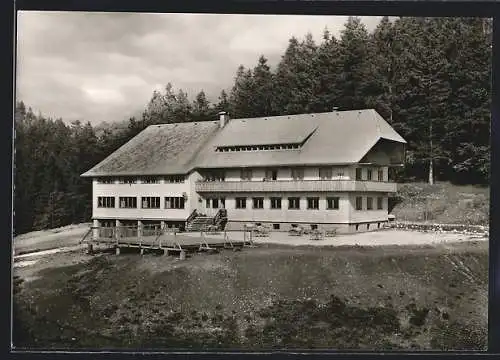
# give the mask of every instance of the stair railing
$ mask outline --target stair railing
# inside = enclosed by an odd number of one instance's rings
[[[197,216],[198,214],[196,209],[194,209],[187,219],[186,222],[186,226],[190,224]]]

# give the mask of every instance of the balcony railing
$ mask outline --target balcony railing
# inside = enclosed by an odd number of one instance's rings
[[[398,184],[389,182],[366,181],[344,180],[278,180],[276,181],[231,181],[209,182],[200,181],[196,183],[195,188],[197,192],[291,192],[330,192],[334,191],[343,192],[352,192],[356,191],[365,192],[396,192]]]

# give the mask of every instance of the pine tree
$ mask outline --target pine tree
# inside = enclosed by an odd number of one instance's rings
[[[366,85],[369,81],[371,74],[371,70],[369,60],[370,50],[369,34],[364,25],[358,17],[349,17],[344,29],[341,33],[339,48],[339,61],[341,69],[339,76],[336,82],[340,92],[337,100],[338,104],[341,109],[361,109],[366,107],[368,92]]]
[[[268,60],[262,55],[258,61],[258,65],[253,70],[253,79],[252,83],[253,99],[252,103],[250,104],[251,110],[249,115],[255,117],[268,116],[273,114],[272,106],[273,86],[273,76],[267,63]]]

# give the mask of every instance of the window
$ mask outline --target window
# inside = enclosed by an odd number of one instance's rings
[[[265,179],[268,180],[277,180],[277,170],[272,169],[268,169],[267,171],[266,169]]]
[[[206,208],[210,208],[210,200],[208,197],[206,200]]]
[[[332,178],[332,168],[320,168],[319,171],[319,178],[322,180],[327,180]]]
[[[362,210],[362,197],[356,197],[356,210]]]
[[[142,197],[142,208],[145,209],[159,209],[160,207],[160,197]]]
[[[377,200],[377,208],[378,210],[382,210],[383,208],[383,197],[378,197]]]
[[[99,178],[97,181],[97,183],[102,184],[110,184],[114,183],[114,179],[110,178]]]
[[[281,198],[273,197],[271,199],[271,209],[281,209]]]
[[[160,179],[157,177],[146,177],[141,180],[141,182],[144,184],[156,184],[160,183]]]
[[[339,197],[330,197],[328,198],[327,199],[327,209],[334,210],[338,210],[339,208]]]
[[[303,180],[304,176],[304,169],[302,168],[292,168],[291,171],[291,176],[293,180]]]
[[[362,169],[360,168],[356,168],[356,180],[358,181],[362,180]]]
[[[220,198],[221,208],[225,208],[225,198]]]
[[[119,181],[120,184],[134,184],[138,181],[136,179],[132,178],[120,178]]]
[[[367,197],[367,210],[373,210],[373,198],[371,197]]]
[[[287,199],[289,200],[288,201],[289,205],[288,204],[288,209],[300,209],[300,198],[296,197],[291,197]]]
[[[253,198],[253,208],[256,209],[262,209],[263,207],[263,198],[261,197],[257,197],[259,198]]]
[[[100,223],[100,227],[109,228],[115,227],[116,223],[116,221],[112,220],[101,220]]]
[[[280,224],[275,223],[274,225],[273,223],[273,229],[276,230],[280,230]]]
[[[114,208],[115,206],[115,197],[98,197],[98,207],[101,208]]]
[[[379,169],[378,172],[378,181],[384,181],[384,173],[383,169]]]
[[[252,170],[250,169],[242,169],[241,172],[241,176],[240,174],[241,180],[243,180],[250,181],[252,178]]]
[[[310,197],[312,198],[307,198],[307,208],[310,209],[319,209],[319,198],[317,197]]]
[[[311,230],[317,230],[318,229],[318,225],[316,224],[312,224],[311,225],[310,224]]]
[[[339,171],[337,174],[337,177],[340,178],[344,178],[344,172],[343,171]]]
[[[212,201],[212,208],[216,209],[219,208],[219,199],[217,198],[213,198]]]
[[[371,181],[372,179],[372,169],[367,169],[367,180]]]
[[[164,179],[166,183],[183,183],[185,179],[186,178],[182,175],[173,175],[169,176],[166,176]]]
[[[210,181],[208,182],[219,181],[225,181],[225,173],[222,171],[215,171],[213,172],[207,173],[204,178],[204,181]]]
[[[239,197],[235,199],[236,201],[236,209],[245,209],[246,207],[246,198],[242,197]]]
[[[137,208],[137,198],[135,197],[121,197],[119,198],[120,202],[120,208]]]
[[[182,197],[165,197],[165,209],[184,209],[184,207],[185,199]]]

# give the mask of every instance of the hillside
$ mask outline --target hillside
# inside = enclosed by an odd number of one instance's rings
[[[489,225],[489,205],[490,191],[489,187],[484,187],[469,185],[463,186],[455,185],[448,183],[438,183],[432,186],[425,183],[409,183],[399,185],[397,196],[395,200],[396,204],[391,213],[396,216],[396,220],[400,221],[421,222],[429,222],[445,224],[454,224]]]
[[[14,344],[21,348],[151,348],[204,349],[208,348],[267,349],[328,348],[374,350],[392,349],[435,350],[484,349],[486,342],[487,314],[487,242],[474,243],[420,247],[332,248],[294,248],[269,245],[237,252],[227,251],[214,255],[194,254],[187,261],[181,262],[171,257],[133,254],[90,256],[79,253],[62,253],[40,259],[34,266],[18,267],[14,272],[16,283],[14,294]]]

